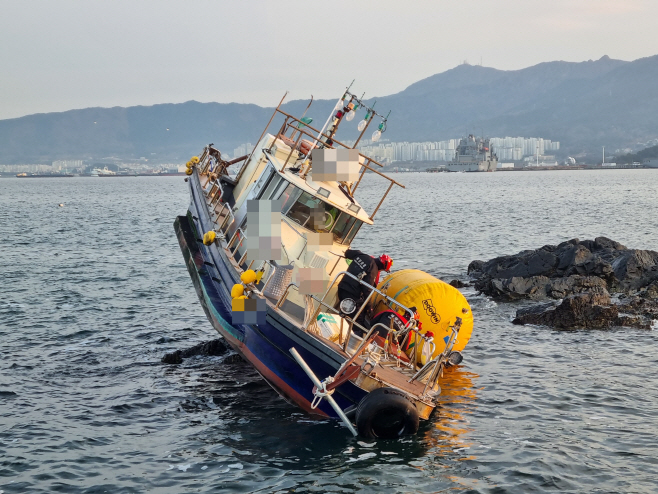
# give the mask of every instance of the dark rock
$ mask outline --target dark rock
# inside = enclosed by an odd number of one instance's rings
[[[507,279],[491,279],[489,291],[494,297],[502,299],[513,300],[528,298],[535,300],[546,298],[548,289],[550,285],[550,279],[544,276],[535,276],[527,278],[519,277],[515,277]]]
[[[567,277],[554,279],[550,280],[550,286],[547,292],[548,296],[555,299],[561,299],[573,294],[582,293],[589,291],[593,288],[599,288],[605,290],[607,293],[607,284],[603,279],[593,276],[588,276],[572,275]]]
[[[166,364],[170,364],[174,365],[182,363],[182,357],[181,352],[182,351],[179,350],[172,352],[166,354],[162,357],[161,362]]]
[[[650,299],[657,299],[658,302],[658,281],[655,281],[648,285],[642,295],[644,297]]]
[[[627,247],[617,242],[612,240],[605,237],[597,237],[594,241],[594,245],[592,250],[603,250],[607,249],[618,250],[627,250]]]
[[[539,249],[522,251],[515,255],[499,257],[486,262],[474,260],[469,267],[469,275],[473,278],[476,289],[496,299],[506,301],[522,299],[539,300],[547,298],[561,299],[561,302],[544,304],[519,310],[513,322],[517,324],[533,324],[546,325],[558,328],[602,328],[621,325],[648,329],[658,318],[658,251],[628,249],[623,245],[605,237],[598,237],[593,240],[574,239],[555,245],[545,245]],[[612,304],[609,292],[618,294],[618,303]]]
[[[231,364],[236,364],[244,362],[244,359],[239,354],[235,353],[226,357],[224,360],[224,363]]]
[[[615,324],[619,313],[617,306],[611,305],[610,295],[603,289],[596,287],[589,292],[572,295],[555,304],[550,303],[518,310],[513,324],[526,324],[545,325],[560,329],[588,328],[593,329],[607,328]]]
[[[452,286],[456,288],[463,288],[469,286],[471,286],[470,285],[459,280],[455,279],[454,279],[449,282],[449,284]]]
[[[546,297],[561,298],[577,293],[582,293],[587,285],[580,282],[578,277],[591,279],[585,283],[592,283],[591,277],[598,277],[609,290],[627,292],[645,287],[654,281],[658,281],[658,251],[627,249],[624,245],[604,237],[598,237],[593,240],[585,240],[573,239],[557,245],[545,245],[539,249],[522,251],[514,255],[498,257],[486,262],[474,261],[469,265],[468,273],[475,280],[474,285],[480,291],[495,298],[503,300],[514,300],[519,298],[538,299]],[[554,280],[561,280],[556,284]]]
[[[484,261],[478,260],[473,260],[468,266],[467,270],[467,274],[475,276],[476,273],[480,273],[482,272],[482,268],[485,263]]]
[[[619,314],[616,320],[614,325],[617,326],[631,327],[641,329],[651,329],[652,325],[652,320],[644,316],[640,315]]]
[[[624,291],[635,290],[648,285],[658,279],[658,252],[642,250],[627,250],[620,256],[615,261],[613,265],[614,269],[614,275],[617,282],[617,286]]]
[[[573,245],[572,243],[568,248],[564,249],[558,256],[559,263],[558,261],[557,271],[564,271],[574,266],[583,264],[592,257],[592,252],[583,245],[579,244]]]
[[[164,355],[161,360],[163,363],[170,364],[181,364],[183,358],[187,358],[198,355],[215,356],[222,355],[229,351],[229,347],[223,338],[219,338],[211,341],[201,343],[185,350],[178,350]]]

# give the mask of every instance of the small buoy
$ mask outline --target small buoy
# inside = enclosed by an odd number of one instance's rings
[[[240,279],[244,282],[242,283],[248,284],[253,283],[256,279],[257,277],[256,272],[250,269],[245,271],[241,274]]]
[[[190,161],[189,160],[186,164],[186,167],[189,169],[193,167],[193,163]]]
[[[194,164],[198,164],[199,162],[199,158],[197,156],[193,156],[190,161]]]
[[[216,233],[213,231],[209,231],[205,233],[203,237],[203,241],[204,245],[208,246],[212,244],[215,241],[216,237]]]
[[[193,169],[191,168],[187,168],[185,172],[187,176],[188,175],[192,175],[193,171]]]
[[[232,298],[236,298],[242,296],[244,293],[244,286],[241,284],[236,284],[232,287],[231,292],[231,296]]]
[[[60,202],[59,207],[64,207],[64,205],[65,204],[61,203]]]

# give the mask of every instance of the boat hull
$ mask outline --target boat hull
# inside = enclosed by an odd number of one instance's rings
[[[210,221],[203,203],[197,206],[204,195],[192,185],[192,201],[187,216],[178,216],[175,222],[175,229],[186,264],[200,301],[208,319],[213,326],[240,355],[251,364],[261,375],[283,398],[310,413],[325,416],[337,417],[336,413],[324,399],[316,409],[311,408],[313,384],[288,351],[294,346],[320,380],[335,375],[345,358],[341,355],[291,323],[268,305],[265,324],[252,325],[232,324],[230,288],[240,280],[225,251],[214,244],[206,247],[202,241],[203,232],[209,230],[211,226],[204,221]],[[368,393],[348,381],[336,390],[333,397],[343,410],[357,404]]]
[[[496,170],[497,166],[497,161],[481,161],[479,162],[451,162],[446,165],[446,170],[453,172],[492,172]]]

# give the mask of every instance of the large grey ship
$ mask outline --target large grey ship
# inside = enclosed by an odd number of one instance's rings
[[[492,172],[496,170],[498,161],[496,156],[491,147],[489,139],[484,139],[470,135],[466,138],[462,138],[456,150],[455,156],[453,160],[447,163],[446,170],[453,172],[463,171],[472,172]]]

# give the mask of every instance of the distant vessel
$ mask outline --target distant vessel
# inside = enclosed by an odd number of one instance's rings
[[[109,170],[106,165],[103,169],[98,168],[94,168],[91,172],[90,174],[92,177],[109,176],[115,176],[116,172]]]
[[[37,173],[29,174],[28,174],[24,172],[22,173],[18,173],[15,177],[22,178],[55,178],[68,177],[72,177],[75,175],[69,174],[59,174],[55,173],[45,174],[35,174]]]
[[[489,139],[484,139],[470,135],[466,138],[462,138],[456,150],[454,159],[445,166],[447,170],[453,172],[465,171],[470,172],[492,172],[496,170],[498,161],[496,156],[491,147]]]

